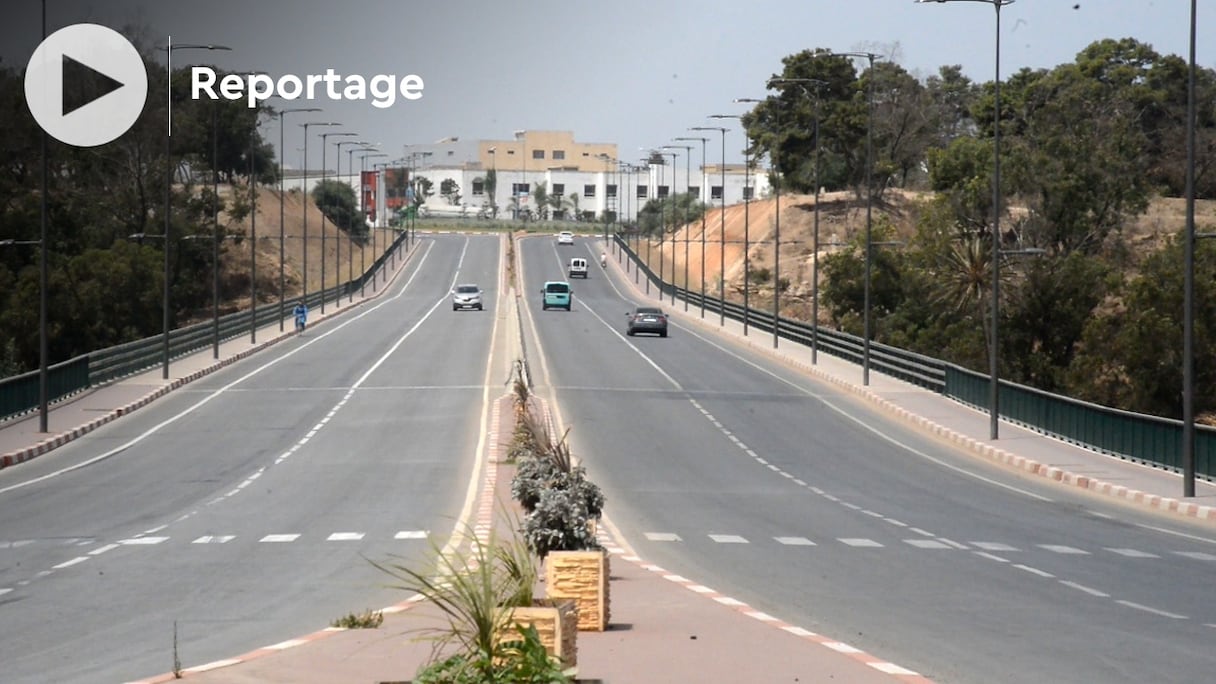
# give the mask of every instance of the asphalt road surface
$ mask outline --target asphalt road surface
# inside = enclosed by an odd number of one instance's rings
[[[641,557],[793,624],[829,635],[942,682],[1200,682],[1216,678],[1216,592],[1216,540],[1210,532],[1001,470],[887,419],[838,390],[673,322],[669,338],[624,336],[625,312],[640,300],[596,265],[587,281],[574,281],[574,311],[540,311],[538,283],[560,278],[571,255],[592,258],[603,249],[599,240],[579,238],[574,246],[558,246],[553,238],[532,238],[521,242],[527,308],[541,365],[538,390],[555,398],[575,452],[607,494],[606,514]]]
[[[425,238],[386,295],[195,383],[32,462],[0,472],[0,585],[16,589],[0,597],[0,680],[7,682],[120,682],[172,671],[175,653],[183,668],[219,660],[321,629],[338,617],[398,602],[408,597],[368,561],[420,563],[431,539],[447,537],[466,504],[486,401],[502,395],[502,376],[489,380],[501,254],[498,237]],[[458,282],[477,282],[485,289],[486,311],[452,312],[449,289]]]

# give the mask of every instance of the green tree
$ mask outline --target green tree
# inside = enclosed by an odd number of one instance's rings
[[[318,183],[312,190],[313,201],[321,212],[337,227],[353,237],[362,237],[368,230],[361,219],[354,190],[349,184],[341,181],[327,179]]]

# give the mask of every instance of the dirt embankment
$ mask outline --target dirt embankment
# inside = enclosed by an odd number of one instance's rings
[[[224,312],[248,308],[250,300],[250,228],[256,228],[256,249],[254,253],[257,281],[256,291],[259,304],[279,301],[280,225],[285,236],[283,243],[283,290],[287,299],[300,294],[304,281],[305,245],[307,241],[307,270],[308,290],[315,293],[322,285],[322,252],[325,259],[324,285],[329,287],[358,276],[384,250],[392,238],[388,230],[380,230],[374,246],[370,239],[363,247],[323,217],[316,205],[309,201],[308,210],[307,240],[304,239],[304,203],[301,193],[288,191],[282,198],[282,220],[280,220],[280,194],[277,188],[262,187],[257,194],[256,217],[252,214],[241,221],[229,221],[224,214],[220,214],[221,230],[227,234],[246,236],[238,245],[232,241],[225,242],[221,258],[221,286]],[[227,199],[232,191],[230,186],[220,186],[220,197]],[[237,192],[248,193],[248,188],[237,186]],[[210,311],[199,314],[202,319],[210,316]],[[325,239],[322,251],[322,233]]]
[[[717,297],[723,256],[725,264],[725,287],[728,299],[741,303],[744,290],[744,246],[746,237],[752,274],[766,268],[771,277],[763,283],[752,282],[749,295],[752,306],[771,308],[775,260],[774,239],[777,233],[777,200],[773,197],[727,207],[724,214],[718,207],[706,211],[703,233],[701,221],[683,227],[664,242],[662,250],[664,280],[685,286],[685,262],[687,253],[687,286],[696,291],[700,290],[702,269],[702,239],[704,235],[704,268],[706,293]],[[780,278],[790,283],[782,298],[782,315],[809,321],[814,274],[813,260],[815,195],[782,195],[780,199]],[[864,231],[866,223],[866,202],[849,191],[820,194],[819,213],[820,262],[826,255],[839,250]],[[1137,253],[1149,253],[1185,226],[1185,201],[1177,198],[1155,198],[1147,212],[1133,220],[1124,233]],[[907,241],[914,235],[919,214],[918,203],[926,194],[892,189],[885,194],[883,204],[873,207],[872,223],[890,222],[898,239]],[[1216,230],[1216,201],[1197,201],[1196,216],[1197,230]],[[658,272],[660,251],[657,240],[651,247],[651,267]],[[725,235],[725,254],[721,251]]]

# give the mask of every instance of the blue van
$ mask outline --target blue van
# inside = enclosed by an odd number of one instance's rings
[[[572,291],[570,284],[564,281],[546,281],[541,291],[543,297],[542,302],[542,309],[546,310],[551,307],[562,308],[571,311]]]

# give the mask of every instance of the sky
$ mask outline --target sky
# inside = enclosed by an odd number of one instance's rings
[[[339,122],[342,128],[310,128],[310,137],[325,131],[353,131],[396,158],[408,146],[454,136],[463,139],[510,139],[517,129],[573,131],[577,141],[616,143],[621,160],[638,161],[645,155],[640,149],[665,145],[692,126],[726,125],[726,162],[741,162],[744,143],[738,124],[705,118],[712,114],[740,114],[747,110],[733,99],[765,96],[764,82],[781,69],[781,58],[809,48],[882,53],[922,79],[954,63],[976,82],[992,81],[995,67],[996,11],[986,0],[917,4],[910,0],[486,0],[196,0],[45,0],[49,32],[77,22],[140,26],[151,44],[213,43],[232,47],[230,52],[178,51],[174,64],[209,63],[235,71],[262,71],[272,76],[322,74],[330,67],[341,75],[420,75],[424,96],[379,110],[368,101],[314,102],[324,112],[289,116],[284,159],[288,167],[300,167],[304,120]],[[1001,9],[1001,76],[1025,68],[1050,68],[1073,60],[1079,51],[1098,39],[1132,37],[1165,54],[1189,55],[1190,3],[1182,0],[1020,0]],[[22,69],[41,37],[40,0],[7,0],[0,35],[0,61]],[[1205,2],[1199,7],[1197,63],[1216,69],[1215,7]],[[262,135],[278,147],[278,121],[264,122]],[[319,168],[318,146],[310,141],[310,168]],[[720,159],[722,143],[708,147],[710,164]]]

